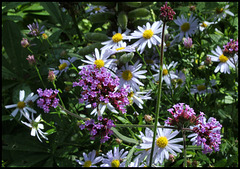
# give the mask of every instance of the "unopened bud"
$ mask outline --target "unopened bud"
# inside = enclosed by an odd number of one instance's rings
[[[25,48],[29,46],[29,44],[28,39],[23,38],[21,41],[21,46]]]
[[[198,162],[195,160],[192,162],[192,166],[194,167],[197,167]]]
[[[190,11],[195,11],[196,10],[196,6],[193,5],[189,7],[190,9]]]
[[[118,138],[116,138],[115,141],[119,144],[123,143],[122,142],[122,140]]]
[[[48,37],[49,36],[45,33],[42,34],[43,39],[47,39]]]
[[[51,83],[52,82],[55,80],[56,80],[56,76],[53,71],[50,71],[49,69],[48,79]]]
[[[169,159],[172,163],[176,160],[174,160],[174,155],[172,154],[169,155]]]
[[[144,118],[146,122],[150,122],[154,119],[151,118],[153,117],[149,115],[145,115]]]
[[[30,65],[34,65],[36,62],[35,57],[34,59],[34,55],[28,55],[28,57],[26,58],[28,61]]]

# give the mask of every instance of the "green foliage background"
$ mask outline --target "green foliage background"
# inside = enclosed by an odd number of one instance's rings
[[[106,41],[108,36],[112,36],[112,31],[116,31],[119,25],[122,29],[128,28],[132,30],[149,22],[152,23],[158,19],[163,2],[94,2],[90,4],[106,6],[111,11],[92,15],[85,13],[88,2],[69,2],[65,3],[49,2],[2,2],[2,167],[57,167],[74,167],[79,165],[74,160],[80,157],[87,150],[98,149],[98,141],[90,141],[87,132],[79,130],[77,119],[68,116],[59,110],[46,114],[41,112],[43,119],[49,124],[44,127],[48,134],[49,141],[42,143],[30,135],[30,130],[19,121],[10,119],[11,110],[5,109],[4,105],[8,105],[18,101],[19,90],[24,89],[27,95],[42,86],[37,73],[27,62],[26,57],[32,53],[21,46],[20,41],[29,32],[27,25],[38,21],[41,28],[43,24],[53,46],[52,48],[45,40],[42,44],[34,37],[30,38],[32,44],[37,44],[31,48],[38,60],[38,67],[43,78],[47,83],[47,88],[52,88],[52,84],[47,82],[48,68],[58,66],[60,58],[76,57],[82,60],[85,55],[93,52],[95,48],[102,48],[101,42]],[[215,117],[223,125],[222,132],[223,137],[219,152],[205,155],[189,146],[187,156],[190,161],[197,160],[199,166],[230,167],[238,167],[238,81],[235,77],[237,72],[229,74],[213,74],[214,66],[202,70],[198,68],[200,64],[212,50],[238,37],[238,2],[230,2],[229,10],[234,13],[235,17],[228,17],[209,28],[209,37],[202,34],[198,37],[194,35],[195,48],[191,52],[184,49],[182,45],[178,45],[171,49],[165,55],[166,61],[177,61],[181,64],[179,70],[188,67],[189,75],[186,80],[189,84],[200,84],[204,81],[209,84],[209,77],[216,79],[218,86],[218,92],[206,96],[195,95],[191,97],[188,94],[189,88],[178,89],[169,97],[163,93],[160,120],[166,120],[168,116],[167,109],[176,103],[184,101],[197,112],[202,111],[209,117]],[[176,11],[177,15],[190,13],[189,6],[195,4],[197,14],[200,20],[206,20],[209,15],[208,11],[214,10],[218,6],[224,6],[226,2],[169,2],[170,6]],[[70,76],[64,76],[57,81],[58,88],[62,90],[62,97],[67,108],[81,114],[89,110],[85,110],[83,105],[78,104],[77,97],[78,91],[67,92],[63,89],[70,85],[77,73],[73,70],[69,70]],[[144,106],[144,112],[136,108],[140,115],[136,117],[131,112],[123,115],[114,116],[119,124],[146,124],[143,118],[145,114],[154,114],[155,101],[147,101]],[[138,141],[137,136],[143,128],[132,129],[118,128],[118,137],[130,141],[121,143],[126,149],[133,152]],[[103,145],[102,150],[109,150],[117,144],[112,138],[108,143]],[[179,156],[174,164],[166,163],[166,166],[181,166],[183,156]],[[168,27],[177,28],[175,23],[171,22]],[[80,60],[76,60],[76,65],[82,64]],[[34,109],[40,112],[39,108],[35,105]],[[197,59],[197,63],[190,61]],[[130,160],[133,154],[129,153]],[[48,55],[49,51],[53,55]]]

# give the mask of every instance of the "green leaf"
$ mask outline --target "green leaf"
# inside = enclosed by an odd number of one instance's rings
[[[2,9],[2,13],[4,13],[8,11],[10,9],[12,9],[18,7],[20,5],[24,5],[29,3],[31,2],[6,2],[5,1],[6,5],[7,6]]]
[[[219,161],[217,161],[214,165],[214,167],[222,167],[226,166],[227,160],[228,159],[223,159]]]
[[[185,159],[181,159],[177,161],[175,161],[177,162],[173,164],[172,167],[182,167],[181,163],[182,164],[184,160]]]
[[[96,48],[100,49],[103,45],[102,46],[101,42],[98,42],[94,43],[79,50],[78,53],[79,55],[83,56],[88,54],[92,54],[90,53],[94,52],[95,48]]]
[[[2,21],[8,20],[15,21],[23,21],[23,18],[20,16],[13,16],[15,15],[5,16],[6,15],[2,16]]]
[[[127,159],[125,166],[126,167],[128,167],[129,163],[130,164],[133,154],[135,151],[137,145],[134,145],[128,153],[126,160]]]
[[[2,121],[4,121],[12,119],[13,118],[9,115],[2,115]]]
[[[96,33],[88,32],[90,33],[86,33],[85,36],[88,41],[95,42],[101,42],[109,40],[107,35],[102,33]]]
[[[8,79],[17,78],[16,74],[15,74],[8,69],[6,67],[2,66],[2,76],[4,79]]]
[[[94,23],[103,23],[109,20],[114,18],[114,16],[115,16],[113,12],[103,12],[105,13],[101,13],[93,14],[89,16],[89,20]]]
[[[138,144],[138,141],[134,139],[127,137],[118,132],[118,130],[117,129],[112,127],[111,129],[114,133],[114,135],[124,141],[129,143]]]
[[[117,17],[118,23],[123,30],[125,30],[127,28],[128,18],[125,12],[123,11],[121,11],[118,15],[118,19]]]
[[[133,124],[129,122],[129,121],[122,117],[114,114],[112,115],[115,117],[124,124]]]
[[[226,104],[231,104],[235,102],[235,101],[232,96],[228,95],[229,96],[225,96],[224,101]]]
[[[136,18],[137,17],[145,17],[149,15],[150,13],[150,11],[148,9],[144,8],[139,8],[132,10],[129,12],[128,13],[128,17],[132,19]]]

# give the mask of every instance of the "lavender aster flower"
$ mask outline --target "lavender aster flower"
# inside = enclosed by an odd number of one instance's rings
[[[43,25],[40,30],[39,27],[37,20],[35,25],[35,23],[27,25],[28,29],[29,27],[30,33],[28,33],[34,36],[36,36],[40,35],[44,33],[44,31],[42,31],[44,27]]]

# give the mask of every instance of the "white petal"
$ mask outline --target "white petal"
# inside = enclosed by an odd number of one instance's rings
[[[25,91],[24,90],[20,90],[19,95],[19,100],[22,101],[24,100],[25,95]]]

